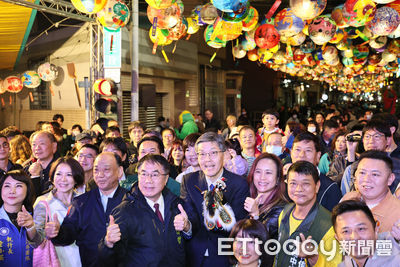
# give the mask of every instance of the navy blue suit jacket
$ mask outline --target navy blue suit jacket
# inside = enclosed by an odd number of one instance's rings
[[[212,262],[214,266],[222,267],[225,266],[230,266],[227,256],[218,256],[218,237],[229,237],[229,232],[221,230],[213,230],[209,231],[204,224],[203,209],[202,205],[203,201],[203,196],[200,192],[207,190],[208,187],[205,175],[201,170],[184,176],[181,186],[181,197],[184,202],[184,208],[192,225],[192,235],[187,244],[187,252],[188,266],[194,267],[198,267],[202,266],[205,257],[204,255],[207,249],[209,254],[207,262]],[[243,219],[247,216],[247,211],[243,209],[245,200],[249,195],[249,188],[246,180],[241,176],[239,176],[224,169],[222,177],[226,178],[226,189],[224,193],[224,197],[233,210],[235,215],[236,221]]]

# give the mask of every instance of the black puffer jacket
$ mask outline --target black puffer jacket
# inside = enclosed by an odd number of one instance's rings
[[[286,203],[282,201],[267,211],[259,215],[259,221],[263,223],[265,226],[268,233],[269,239],[278,239],[278,218]]]
[[[100,265],[105,266],[129,266],[174,267],[185,266],[185,260],[184,239],[181,232],[176,231],[174,227],[174,217],[180,213],[177,205],[182,201],[167,189],[163,189],[164,207],[164,224],[160,221],[155,213],[147,203],[145,198],[135,183],[130,192],[126,194],[121,204],[116,207],[112,212],[116,224],[118,224],[121,232],[121,240],[114,245],[113,249],[110,249],[104,245],[104,238],[99,244],[101,259]]]

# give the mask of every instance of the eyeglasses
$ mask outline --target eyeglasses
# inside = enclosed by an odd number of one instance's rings
[[[142,171],[138,173],[139,178],[146,178],[151,177],[152,180],[158,180],[163,176],[168,175],[167,173],[163,174],[158,172],[148,173],[144,171]]]
[[[199,158],[205,158],[207,156],[213,158],[217,156],[218,154],[222,152],[223,151],[212,151],[207,153],[203,152],[198,152],[197,154]]]
[[[9,143],[5,142],[1,144],[0,147],[3,147],[5,149],[9,148]]]
[[[89,159],[93,159],[93,156],[89,154],[78,154],[78,158],[80,159],[85,158]]]
[[[379,141],[382,136],[384,136],[384,134],[375,134],[373,135],[364,135],[364,139],[368,141],[368,140],[372,139],[376,141]]]

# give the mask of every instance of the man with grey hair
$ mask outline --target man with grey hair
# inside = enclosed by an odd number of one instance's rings
[[[228,237],[229,233],[236,222],[246,217],[247,213],[244,209],[243,204],[245,200],[249,195],[249,188],[246,180],[242,177],[228,171],[223,168],[224,162],[224,151],[226,150],[224,139],[214,132],[208,132],[199,137],[195,145],[195,149],[199,159],[200,171],[187,174],[183,178],[181,186],[181,197],[184,202],[184,211],[177,215],[174,222],[176,230],[183,232],[187,241],[188,265],[196,267],[203,266],[230,266],[227,256],[218,255],[218,238]]]

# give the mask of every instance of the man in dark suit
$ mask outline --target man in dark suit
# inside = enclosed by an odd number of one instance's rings
[[[228,237],[229,233],[236,222],[246,217],[247,213],[244,209],[245,198],[249,196],[249,188],[245,179],[224,169],[223,166],[224,152],[226,148],[222,137],[213,132],[207,132],[198,139],[195,146],[196,152],[199,158],[199,163],[201,170],[184,176],[181,186],[181,197],[184,202],[184,211],[175,217],[175,225],[176,229],[184,232],[184,237],[188,239],[187,246],[187,253],[188,265],[193,267],[208,266],[216,266],[221,267],[230,265],[227,257],[218,255],[218,238],[223,237]]]
[[[117,154],[110,152],[104,152],[98,155],[94,163],[93,173],[97,187],[75,198],[61,226],[57,220],[46,224],[46,236],[52,239],[53,244],[64,246],[69,245],[76,241],[79,248],[82,266],[98,266],[98,245],[100,241],[106,234],[106,229],[109,223],[109,217],[113,209],[121,203],[123,197],[127,191],[123,188],[119,186],[118,179],[122,174],[123,171],[121,158]]]

